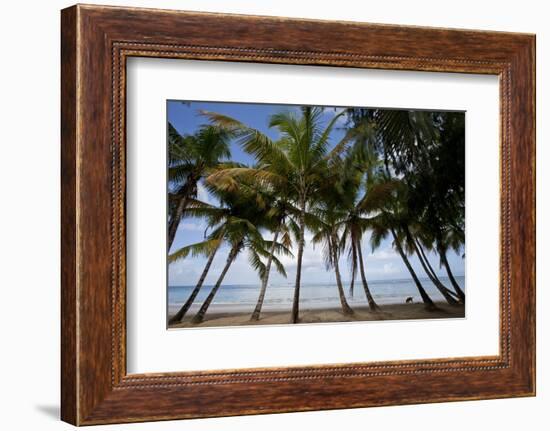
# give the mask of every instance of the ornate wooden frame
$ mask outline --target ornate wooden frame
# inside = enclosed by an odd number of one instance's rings
[[[61,419],[76,425],[359,407],[535,395],[535,35],[261,17],[79,5],[62,10],[61,46],[62,50],[62,344]],[[127,375],[125,364],[125,66],[127,57],[136,56],[351,67],[492,74],[500,76],[501,136],[501,339],[499,356],[319,366]]]

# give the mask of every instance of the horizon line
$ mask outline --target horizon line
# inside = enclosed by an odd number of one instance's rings
[[[415,281],[411,278],[390,278],[384,279],[369,280],[369,283],[383,282],[390,281]],[[223,284],[219,287],[226,286],[257,286],[257,283],[230,283],[226,284]],[[328,282],[319,282],[301,283],[302,286],[309,284],[335,284],[336,281],[332,282],[326,281]],[[188,285],[176,284],[168,284],[168,287],[191,287],[195,286],[194,284]],[[427,277],[419,277],[419,280],[426,281],[432,281]],[[454,277],[465,277],[465,274],[461,274],[457,275],[454,274]],[[361,284],[361,280],[356,280],[355,282],[356,286]],[[351,280],[342,281],[343,284],[349,284]],[[449,279],[449,276],[439,276],[437,277]],[[295,284],[294,282],[290,282],[287,284],[291,286]],[[202,284],[205,286],[212,286],[215,284]],[[271,286],[283,285],[285,284],[278,283]]]

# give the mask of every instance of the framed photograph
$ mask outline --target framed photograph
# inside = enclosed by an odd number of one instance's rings
[[[62,10],[61,46],[62,50],[62,419],[76,425],[97,424],[528,396],[535,395],[535,35],[81,5]]]
[[[167,105],[168,127],[168,245],[168,328],[366,321],[465,317],[464,255],[465,235],[465,112],[367,108],[180,101],[170,100]],[[438,258],[447,274],[439,276],[432,261]],[[424,274],[421,279],[409,256],[415,255]],[[372,248],[363,256],[366,241]],[[216,259],[219,252],[228,258]]]

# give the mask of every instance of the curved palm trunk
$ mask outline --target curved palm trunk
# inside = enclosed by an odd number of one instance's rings
[[[432,282],[444,297],[448,304],[453,305],[457,305],[458,301],[453,298],[449,293],[447,288],[434,276],[427,266],[421,253],[414,239],[412,239],[412,243],[418,258],[424,270]]]
[[[336,245],[337,241],[333,236],[332,240],[329,246],[331,251],[336,278],[339,297],[341,304],[342,310],[345,315],[350,315],[354,313],[349,305],[346,300],[342,283],[339,268],[338,257],[336,249]]]
[[[204,319],[204,317],[209,307],[221,285],[222,282],[226,274],[237,255],[241,244],[234,245],[229,254],[224,267],[215,285],[211,291],[203,304],[197,313],[193,318],[191,322],[195,324],[201,323]]]
[[[176,234],[178,227],[183,215],[183,211],[187,208],[189,197],[195,193],[197,189],[197,182],[192,178],[188,178],[186,184],[178,195],[179,195],[179,200],[177,205],[174,211],[170,215],[170,219],[168,224],[167,243],[167,249],[170,250]]]
[[[436,310],[437,308],[423,287],[410,263],[399,242],[396,234],[393,228],[391,232],[394,239],[394,243],[396,248],[404,263],[412,277],[418,290],[425,305],[427,310],[432,311]]]
[[[415,239],[418,249],[420,252],[428,268],[435,279],[441,284],[448,294],[452,295],[454,299],[459,300],[457,301],[461,302],[459,295],[458,295],[454,292],[446,287],[441,281],[427,258],[427,257],[423,248],[419,241]]]
[[[190,307],[193,303],[196,297],[200,291],[209,270],[216,254],[221,245],[222,240],[218,245],[211,253],[196,286],[193,290],[191,294],[185,303],[178,311],[169,321],[169,324],[175,324],[180,322],[186,314]]]
[[[366,278],[363,259],[361,245],[355,245],[358,255],[359,264],[361,276],[365,293],[368,301],[370,310],[373,311],[379,311],[380,309],[374,300],[369,288]]]
[[[357,255],[357,253],[355,248],[352,244],[352,253],[353,259],[352,257],[353,262],[355,262],[351,272],[351,279],[349,291],[351,299],[354,295],[354,287],[356,271]]]
[[[455,290],[462,303],[465,303],[465,294],[456,281],[451,271],[451,270],[450,266],[446,257],[446,253],[444,251],[440,251],[440,255],[442,262],[446,269],[446,271],[453,287]]]
[[[280,229],[277,229],[274,235],[273,242],[268,259],[266,263],[266,272],[264,277],[262,281],[262,285],[260,291],[257,303],[250,320],[255,321],[259,320],[260,315],[264,300],[269,278],[271,266],[275,249],[276,242],[280,231]]]
[[[415,239],[418,249],[424,260],[430,272],[433,276],[435,278],[439,280],[435,271],[430,263],[422,246],[419,241]]]
[[[183,211],[187,204],[187,198],[182,196],[179,200],[177,205],[170,217],[167,236],[167,249],[170,250],[173,243],[178,226],[183,214]]]
[[[351,298],[355,297],[354,296],[354,289],[355,275],[353,271],[352,271],[350,284],[349,293]]]
[[[299,232],[298,249],[297,262],[296,277],[292,308],[291,317],[291,323],[298,323],[299,319],[299,301],[300,291],[301,275],[303,252],[304,248],[305,220],[305,199],[302,199],[301,203],[300,214],[299,226],[300,230]]]

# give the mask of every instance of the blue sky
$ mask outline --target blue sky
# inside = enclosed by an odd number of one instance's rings
[[[291,105],[279,105],[235,103],[195,102],[168,101],[168,121],[182,134],[192,134],[207,120],[198,113],[202,110],[211,111],[230,116],[263,132],[273,139],[277,138],[277,132],[268,127],[269,116],[282,110],[293,110],[299,107]],[[385,240],[374,253],[370,248],[368,234],[363,241],[363,250],[367,277],[372,280],[396,279],[411,278],[400,257],[393,249],[389,239]],[[308,240],[304,253],[303,264],[303,279],[305,283],[316,283],[335,282],[334,271],[326,271],[323,263],[321,246],[313,247]],[[202,272],[207,259],[198,257],[181,260],[169,266],[169,285],[194,285]],[[200,218],[184,218],[180,224],[171,250],[203,240],[206,226]],[[256,284],[258,279],[257,274],[249,267],[247,253],[243,252],[236,260],[226,275],[224,284]],[[214,284],[223,267],[229,248],[224,246],[218,251],[205,282],[207,284]],[[287,280],[273,270],[270,277],[271,284],[285,284],[294,281],[296,264],[295,259],[281,257],[288,274]],[[254,160],[237,145],[232,142],[231,147],[232,160],[249,164]],[[450,252],[448,256],[454,275],[464,275],[464,261],[460,256]],[[199,199],[213,204],[217,203],[207,192],[203,186],[199,184]],[[346,257],[342,256],[340,263],[343,280],[349,280],[349,268]],[[446,275],[444,270],[439,268],[438,258],[430,253],[429,258],[432,265],[442,276]],[[326,107],[324,116],[328,122],[341,108]],[[423,268],[414,256],[410,260],[418,275],[424,277]],[[343,137],[343,132],[337,128],[332,135],[333,144]],[[306,233],[306,239],[311,237],[311,233]]]

